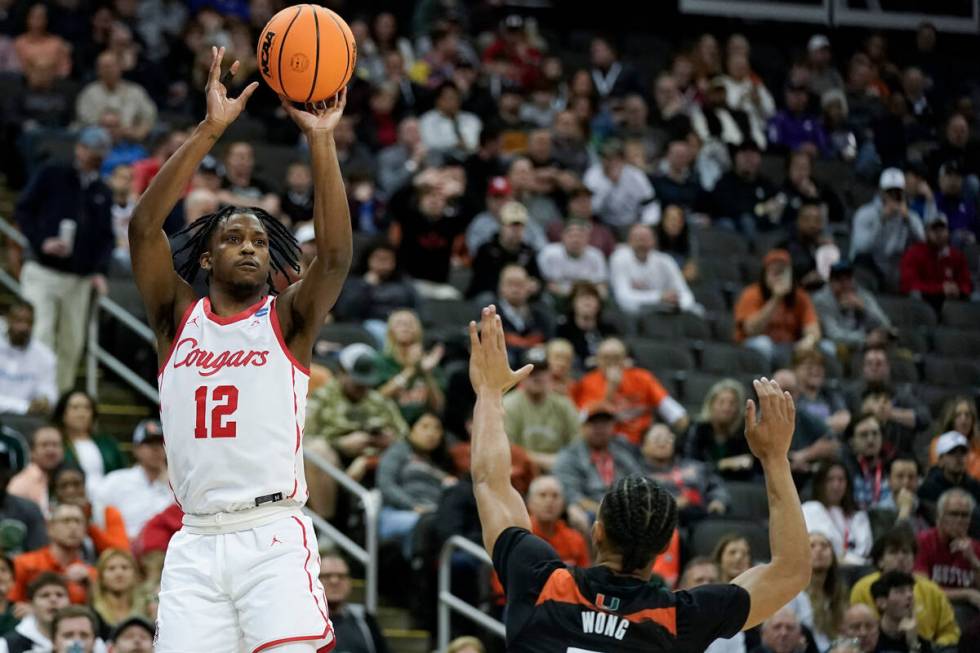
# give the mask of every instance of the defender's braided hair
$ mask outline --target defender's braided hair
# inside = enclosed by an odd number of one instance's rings
[[[663,487],[651,479],[633,474],[619,480],[603,498],[599,517],[611,542],[622,556],[622,572],[626,573],[649,566],[655,556],[666,548],[677,525],[678,515],[675,500]]]
[[[222,223],[233,215],[240,214],[250,215],[258,219],[268,234],[271,267],[288,278],[287,267],[298,273],[300,269],[299,262],[299,245],[292,233],[278,220],[261,208],[227,206],[214,213],[201,217],[175,234],[175,239],[188,234],[187,241],[172,254],[176,263],[179,255],[186,253],[187,259],[178,265],[177,273],[192,285],[200,269],[200,256],[209,249],[212,235]],[[268,283],[271,293],[276,293],[270,272]]]

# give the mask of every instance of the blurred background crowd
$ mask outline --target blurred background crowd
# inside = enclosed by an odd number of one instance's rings
[[[811,536],[814,575],[810,588],[763,627],[712,646],[718,651],[968,651],[980,624],[980,432],[976,404],[980,391],[980,199],[979,70],[965,54],[977,38],[943,34],[926,22],[912,32],[852,31],[704,19],[665,9],[664,25],[630,25],[625,2],[579,13],[561,3],[424,0],[412,3],[325,2],[349,21],[359,52],[346,113],[335,133],[355,232],[355,267],[316,345],[305,433],[306,448],[380,493],[384,604],[405,610],[405,628],[433,629],[438,551],[452,534],[481,541],[468,472],[472,392],[467,378],[465,325],[490,301],[502,316],[513,366],[534,362],[535,372],[504,399],[515,487],[526,494],[535,529],[574,565],[590,561],[589,530],[604,491],[623,474],[649,474],[669,487],[681,509],[680,529],[654,571],[668,588],[729,580],[768,553],[764,485],[741,431],[751,378],[768,375],[793,394],[799,408],[791,458]],[[0,211],[23,238],[4,232],[3,268],[20,281],[19,296],[9,294],[0,344],[0,459],[5,457],[0,522],[0,651],[50,650],[60,627],[90,631],[89,650],[142,651],[148,647],[163,555],[181,516],[169,490],[159,422],[137,418],[155,409],[134,396],[129,421],[107,433],[98,413],[106,401],[77,389],[92,302],[105,295],[144,319],[130,272],[126,227],[139,195],[202,117],[211,45],[222,45],[242,64],[230,93],[259,78],[254,43],[279,0],[0,1]],[[312,180],[303,140],[264,84],[198,171],[167,223],[168,234],[225,205],[262,206],[292,229],[307,263],[313,255]],[[326,551],[321,573],[342,651],[413,650],[351,599],[364,570]],[[322,469],[308,463],[311,508],[357,541],[364,537],[363,511]],[[454,591],[499,617],[502,589],[472,557],[453,558]],[[153,384],[157,354],[142,342],[104,328],[100,344]],[[472,653],[501,643],[460,621],[453,651]]]

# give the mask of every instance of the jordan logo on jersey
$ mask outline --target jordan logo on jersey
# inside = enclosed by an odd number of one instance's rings
[[[189,337],[179,341],[175,350],[173,368],[188,367],[196,367],[200,376],[211,376],[227,367],[261,367],[266,365],[269,352],[268,350],[259,351],[253,350],[247,352],[243,350],[215,352],[208,351],[198,348],[198,342],[195,338]]]

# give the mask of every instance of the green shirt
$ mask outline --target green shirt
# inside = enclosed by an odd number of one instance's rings
[[[435,406],[430,401],[430,387],[424,376],[416,371],[404,388],[399,389],[393,398],[407,423],[412,424],[428,410],[434,410]],[[403,368],[389,353],[378,358],[378,370],[381,376],[379,387],[385,384],[401,372]],[[437,367],[432,372],[435,382],[441,390],[445,388],[444,376],[441,369]]]
[[[405,437],[408,432],[408,427],[396,404],[374,390],[370,390],[361,401],[354,403],[345,396],[337,379],[332,379],[314,393],[308,400],[305,433],[312,436],[322,436],[330,441],[358,430],[390,429],[398,438]]]
[[[566,396],[554,392],[547,394],[542,403],[536,404],[531,402],[523,390],[517,390],[505,396],[503,403],[505,414],[505,431],[513,443],[535,453],[553,454],[572,442],[579,435],[580,425],[578,414],[574,406]]]

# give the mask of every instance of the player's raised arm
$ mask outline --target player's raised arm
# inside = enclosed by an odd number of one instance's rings
[[[309,110],[299,110],[282,97],[283,107],[304,133],[309,145],[314,183],[314,199],[313,218],[316,248],[316,256],[302,279],[288,288],[277,300],[277,312],[287,343],[300,360],[305,362],[309,357],[313,342],[323,322],[340,293],[350,267],[352,256],[352,231],[348,202],[334,140],[334,130],[341,118],[346,104],[347,92],[345,87],[328,103],[308,106]]]
[[[212,62],[207,85],[207,116],[195,129],[187,140],[166,162],[141,197],[134,210],[129,228],[129,239],[133,270],[136,282],[145,303],[151,325],[158,334],[181,315],[184,305],[194,300],[192,289],[175,272],[168,239],[162,228],[167,217],[179,200],[201,161],[225,130],[239,115],[258,84],[253,82],[235,99],[228,98],[226,89],[220,78],[224,48],[212,48]],[[239,63],[235,60],[230,69],[231,76],[236,73]]]
[[[527,365],[516,372],[512,371],[509,366],[501,319],[492,305],[483,309],[479,327],[472,321],[469,326],[471,349],[469,369],[470,379],[477,397],[474,409],[471,442],[471,470],[473,486],[482,528],[485,550],[492,556],[495,543],[500,534],[509,527],[518,527],[530,530],[530,520],[524,500],[511,484],[512,463],[509,440],[504,429],[503,394],[530,374],[534,366]]]
[[[811,570],[809,542],[799,498],[792,478],[788,455],[795,424],[795,406],[789,393],[782,391],[776,382],[763,378],[754,382],[762,417],[757,421],[756,404],[748,399],[745,426],[745,434],[753,454],[761,461],[766,479],[770,517],[770,542],[772,557],[771,562],[751,568],[736,578],[732,582],[746,589],[751,595],[751,609],[743,629],[748,629],[763,622],[809,585]]]

